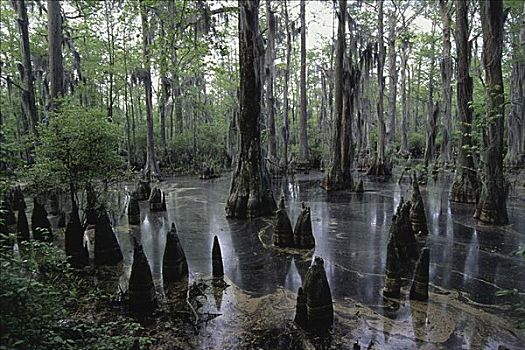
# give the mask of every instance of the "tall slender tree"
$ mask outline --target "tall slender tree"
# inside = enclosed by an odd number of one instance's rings
[[[52,0],[47,0],[48,32],[48,41],[49,79],[51,87],[50,92],[50,103],[47,110],[52,110],[56,109],[56,98],[60,97],[64,95],[64,75],[62,51],[62,42],[63,38],[62,29],[62,20],[60,2]]]
[[[452,123],[451,113],[452,97],[452,86],[453,62],[451,54],[451,14],[452,8],[448,0],[440,0],[439,3],[441,17],[443,28],[443,37],[441,65],[441,71],[443,107],[442,119],[443,123],[440,158],[443,163],[450,163]]]
[[[262,78],[259,73],[264,53],[262,41],[260,36],[258,18],[259,0],[239,0],[239,59],[240,81],[240,111],[238,127],[239,131],[239,147],[236,165],[233,174],[229,197],[226,204],[226,216],[233,218],[247,218],[270,215],[276,207],[270,184],[269,176],[263,161],[260,142],[260,131]]]
[[[144,61],[143,74],[143,80],[145,93],[146,109],[146,153],[147,151],[146,162],[144,168],[144,174],[149,174],[159,178],[160,174],[157,162],[154,144],[153,123],[152,89],[151,72],[151,59],[150,55],[151,35],[149,25],[147,5],[141,0],[140,5],[142,32],[142,45]]]
[[[476,203],[479,196],[479,184],[472,156],[472,112],[468,105],[472,102],[473,88],[473,81],[469,74],[470,58],[470,50],[468,40],[468,2],[461,0],[456,0],[456,40],[457,72],[456,76],[457,82],[457,104],[458,126],[461,134],[455,175],[450,193],[450,200],[457,202],[472,203]]]
[[[332,142],[330,152],[331,157],[329,166],[323,179],[321,185],[325,190],[329,191],[345,189],[351,187],[352,183],[350,172],[343,169],[344,162],[343,161],[344,156],[343,152],[345,140],[348,136],[345,132],[344,99],[343,93],[345,76],[344,62],[345,46],[345,25],[347,2],[346,0],[339,0],[338,25],[335,64],[335,115],[332,126]]]
[[[481,194],[474,217],[483,222],[496,225],[508,223],[508,218],[506,204],[506,193],[503,169],[503,145],[504,123],[504,94],[501,64],[502,59],[504,18],[502,1],[488,1],[480,0],[480,9],[483,38],[483,63],[485,72],[486,94],[486,108],[485,123],[482,133],[483,147],[482,151],[483,173]]]
[[[22,98],[22,104],[24,112],[29,122],[29,125],[32,133],[36,133],[36,126],[38,122],[38,118],[35,101],[35,93],[33,81],[33,72],[31,60],[31,54],[29,42],[29,32],[28,30],[29,22],[25,0],[14,1],[13,3],[18,14],[18,25],[20,33],[20,41],[22,57],[22,79],[23,83]]]
[[[307,126],[307,122],[308,118],[307,113],[306,79],[306,31],[305,8],[305,0],[300,0],[301,40],[301,55],[300,78],[300,108],[299,131],[299,159],[302,163],[308,161],[309,157]]]
[[[275,41],[276,29],[275,16],[271,8],[271,0],[266,0],[265,4],[266,6],[266,15],[268,30],[265,64],[266,68],[265,70],[266,84],[266,109],[268,137],[268,156],[274,161],[277,157],[276,142],[275,119],[274,85],[274,71],[275,49]]]
[[[372,165],[368,171],[368,175],[376,175],[380,176],[385,175],[390,175],[391,171],[385,156],[385,140],[386,134],[384,116],[384,83],[383,72],[385,60],[384,33],[384,23],[383,0],[377,0],[378,14],[378,36],[377,41],[378,45],[377,66],[378,92],[377,104],[376,104],[378,124],[377,141],[376,145],[377,149],[375,157]]]

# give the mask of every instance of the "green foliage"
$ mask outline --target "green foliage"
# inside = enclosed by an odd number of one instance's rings
[[[425,145],[425,137],[423,133],[410,132],[408,136],[408,140],[409,150],[412,154],[413,156],[417,158],[422,156],[424,151]]]
[[[107,120],[105,113],[102,109],[79,107],[64,100],[60,113],[51,116],[49,125],[40,125],[39,130],[39,136],[36,148],[36,162],[29,172],[30,178],[37,192],[61,187],[69,189],[69,184],[78,189],[86,184],[99,180],[106,182],[113,180],[119,175],[123,162],[118,153],[118,145],[121,135],[120,128]]]
[[[10,250],[0,250],[0,265],[2,269],[0,276],[0,300],[1,308],[0,319],[1,349],[128,349],[142,329],[140,325],[129,320],[119,318],[115,321],[109,322],[90,321],[83,312],[74,312],[73,305],[79,309],[95,302],[94,298],[100,298],[99,293],[92,293],[85,285],[85,281],[76,277],[66,260],[64,252],[50,244],[33,241],[21,245],[21,256],[14,255]],[[143,345],[150,343],[150,338],[141,339]]]

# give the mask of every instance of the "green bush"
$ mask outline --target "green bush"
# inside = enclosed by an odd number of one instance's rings
[[[21,245],[20,256],[14,255],[10,249],[1,249],[0,254],[0,265],[2,269],[0,276],[0,304],[2,312],[0,314],[0,349],[128,349],[142,329],[139,324],[115,315],[110,322],[105,322],[94,315],[88,316],[85,310],[102,298],[100,291],[86,285],[86,281],[77,277],[67,262],[63,251],[49,244],[32,241]],[[150,343],[150,338],[141,338],[142,343]]]
[[[425,144],[425,136],[422,132],[418,133],[411,132],[408,136],[408,140],[409,150],[413,157],[418,158],[422,157],[424,152]]]

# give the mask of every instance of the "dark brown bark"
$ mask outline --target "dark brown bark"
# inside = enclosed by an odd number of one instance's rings
[[[378,91],[378,96],[376,105],[378,121],[376,153],[373,163],[368,171],[368,175],[390,175],[391,173],[389,166],[386,162],[385,153],[385,140],[386,134],[384,116],[384,84],[383,73],[385,58],[384,36],[383,9],[383,0],[377,0],[378,12],[378,44],[377,67]]]
[[[407,93],[407,73],[408,67],[407,62],[409,47],[409,42],[407,38],[403,38],[401,45],[401,95],[402,111],[401,134],[401,140],[400,145],[399,154],[403,156],[407,156],[409,152],[408,147],[408,133],[409,113]]]
[[[142,0],[140,4],[141,12],[142,36],[143,43],[144,69],[144,77],[143,79],[145,92],[146,110],[146,133],[147,145],[146,149],[147,153],[146,158],[146,163],[144,167],[144,173],[152,175],[156,177],[160,176],[154,146],[153,121],[152,91],[150,53],[150,32],[147,9]]]
[[[266,86],[266,99],[268,139],[268,156],[273,160],[277,158],[276,141],[275,118],[274,86],[274,71],[275,49],[275,31],[276,29],[275,16],[272,11],[271,6],[271,0],[266,0],[266,16],[268,28],[268,32],[265,63],[266,69],[265,68]]]
[[[519,35],[515,35],[512,45],[513,61],[511,77],[511,105],[508,122],[508,151],[505,160],[506,164],[519,167],[525,165],[525,73],[525,19],[522,19]]]
[[[347,189],[352,185],[351,181],[351,177],[347,178],[348,173],[343,170],[343,140],[346,135],[345,129],[343,101],[344,79],[344,70],[345,34],[345,25],[347,0],[339,0],[338,24],[335,65],[335,114],[332,126],[332,136],[330,164],[321,183],[321,187],[328,191]]]
[[[285,171],[288,171],[288,163],[289,159],[288,156],[289,134],[289,100],[288,96],[289,88],[290,71],[291,59],[291,52],[292,48],[291,41],[290,24],[288,14],[288,7],[287,0],[284,0],[284,11],[286,31],[286,64],[284,80],[284,93],[283,101],[284,107],[283,136],[283,162]]]
[[[395,13],[391,13],[389,20],[388,54],[389,78],[389,93],[390,101],[389,108],[390,106],[388,128],[386,136],[386,144],[389,149],[393,150],[395,140],[397,103],[397,87],[398,75],[396,57],[396,18]]]
[[[450,37],[451,27],[451,9],[448,0],[440,0],[439,3],[441,16],[443,27],[443,42],[441,66],[442,92],[443,104],[443,121],[442,138],[440,159],[444,163],[449,163],[450,161],[452,128],[451,117],[452,89],[452,85],[451,83],[453,71],[453,62],[451,54],[451,41]]]
[[[300,79],[300,110],[301,110],[299,122],[299,160],[303,162],[308,161],[309,157],[307,127],[307,108],[306,85],[306,32],[305,9],[305,0],[301,0],[300,5],[301,34],[301,56]]]
[[[468,3],[462,0],[456,0],[456,41],[457,63],[457,103],[458,125],[461,134],[456,170],[450,194],[450,200],[455,202],[472,203],[476,203],[479,195],[479,185],[472,155],[472,112],[468,105],[472,101],[473,85],[472,79],[469,74],[470,53],[468,41],[469,32],[468,23]]]
[[[49,79],[51,87],[48,110],[53,110],[57,107],[54,101],[55,99],[64,95],[64,87],[63,82],[64,76],[62,50],[62,24],[60,2],[52,0],[47,0],[48,24],[48,39]]]
[[[480,198],[474,217],[483,222],[489,224],[500,225],[509,223],[506,206],[506,194],[503,170],[503,144],[504,122],[504,95],[501,65],[503,42],[503,32],[504,18],[502,1],[486,1],[480,0],[480,8],[483,37],[483,63],[485,72],[486,94],[486,118],[482,133],[483,149],[482,147],[483,180]]]
[[[240,112],[238,125],[239,129],[239,149],[236,166],[233,174],[229,197],[226,206],[227,217],[236,218],[248,218],[272,214],[276,206],[270,186],[268,173],[263,162],[260,141],[260,107],[262,86],[261,82],[260,69],[263,52],[258,23],[258,12],[259,0],[239,0],[240,15],[239,20],[239,56],[240,78]]]
[[[29,41],[29,36],[28,27],[29,23],[25,1],[25,0],[14,1],[18,16],[18,25],[20,33],[20,41],[23,64],[23,69],[22,80],[23,84],[22,97],[22,107],[29,123],[30,129],[33,134],[36,132],[36,126],[38,122],[38,118],[35,101],[35,92],[33,82],[33,75],[31,59],[31,55]]]

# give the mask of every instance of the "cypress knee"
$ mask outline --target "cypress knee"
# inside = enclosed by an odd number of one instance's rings
[[[320,334],[325,333],[332,327],[333,321],[333,309],[331,293],[324,268],[324,263],[322,258],[316,257],[306,274],[304,286],[304,291],[306,295],[306,307],[307,311],[308,327],[312,332]]]
[[[403,197],[401,200],[397,208],[396,213],[392,218],[392,224],[390,230],[390,237],[393,238],[393,241],[397,250],[398,257],[401,263],[406,263],[412,259],[418,259],[417,242],[410,221],[410,215],[411,203],[410,201],[404,202]]]
[[[94,253],[95,265],[117,265],[122,259],[122,254],[117,240],[114,234],[109,217],[105,208],[102,205],[99,209],[99,215],[96,221],[95,230],[95,236]]]
[[[32,221],[31,226],[33,234],[33,239],[46,242],[53,242],[53,234],[51,229],[51,225],[47,217],[48,215],[46,209],[35,197],[34,201],[34,205],[31,220]]]
[[[161,208],[162,211],[167,211],[166,198],[165,192],[164,194],[163,192],[163,196]]]
[[[220,245],[217,236],[215,236],[214,239],[212,251],[212,276],[215,278],[222,278],[224,275],[222,256]]]
[[[416,266],[415,273],[410,292],[410,299],[424,301],[428,300],[429,269],[429,248],[425,247],[422,251]]]
[[[167,234],[165,250],[163,260],[163,277],[164,283],[176,282],[188,277],[188,266],[185,254],[176,231],[175,224],[172,222],[172,228]]]
[[[310,207],[305,206],[303,202],[301,212],[296,223],[293,234],[295,247],[309,249],[315,247],[315,240],[312,231]]]
[[[306,329],[308,324],[307,311],[306,301],[306,297],[303,291],[303,287],[299,287],[297,295],[296,310],[294,321],[297,325],[304,329]]]
[[[294,247],[294,238],[292,226],[285,207],[284,206],[284,200],[285,199],[281,198],[278,209],[276,215],[274,231],[273,236],[273,242],[275,246],[280,247]]]
[[[84,246],[83,241],[84,233],[84,229],[81,224],[78,211],[76,204],[73,204],[72,210],[69,216],[69,221],[66,228],[65,233],[65,250],[70,262],[73,267],[81,267],[86,265],[85,258],[83,255]]]
[[[140,244],[137,239],[134,239],[134,248],[133,261],[129,283],[129,288],[128,292],[129,298],[129,311],[136,314],[145,315],[151,313],[156,306],[156,295],[149,264]]]
[[[427,235],[428,233],[427,222],[426,217],[423,200],[420,192],[419,187],[416,176],[414,173],[413,188],[412,196],[411,200],[412,204],[410,210],[409,216],[413,232],[419,235]]]
[[[20,186],[17,186],[13,188],[12,193],[12,202],[13,210],[19,210],[19,202],[22,202],[23,207],[24,211],[27,207],[27,206],[25,202],[24,196]]]
[[[401,279],[400,274],[400,267],[399,262],[394,243],[392,237],[391,237],[388,243],[387,248],[386,270],[385,273],[385,285],[383,289],[383,295],[386,297],[395,298],[399,298],[400,296]]]
[[[128,214],[128,223],[131,225],[139,225],[140,223],[140,208],[138,200],[134,194],[133,193],[130,197],[127,214]]]
[[[29,241],[30,237],[30,233],[29,226],[26,213],[25,212],[25,203],[21,201],[18,201],[18,208],[17,229],[17,233],[18,241],[20,242],[25,241]]]

